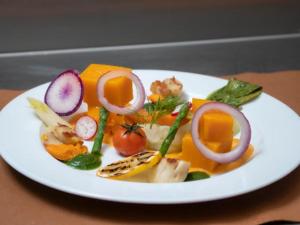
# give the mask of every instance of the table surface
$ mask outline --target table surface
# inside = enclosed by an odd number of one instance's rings
[[[164,1],[152,0],[107,1],[103,0],[74,1],[62,0],[12,0],[0,2],[0,100],[0,107],[21,92],[50,80],[65,69],[72,68],[82,71],[89,63],[97,63],[121,65],[139,69],[163,69],[193,72],[215,76],[221,76],[246,72],[261,72],[240,74],[239,78],[262,84],[266,92],[278,98],[300,114],[299,71],[267,74],[266,72],[289,70],[300,70],[300,1],[292,0],[244,0],[205,1],[189,0],[168,0]],[[136,223],[151,224],[157,223],[162,224],[256,224],[268,221],[281,220],[300,221],[299,215],[300,197],[300,172],[299,168],[283,179],[263,189],[237,197],[208,203],[166,206],[140,206],[129,204],[122,204],[93,200],[63,193],[44,186],[25,178],[0,159],[0,210],[1,224],[128,224]]]

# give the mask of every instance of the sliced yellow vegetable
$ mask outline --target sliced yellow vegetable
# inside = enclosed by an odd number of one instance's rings
[[[161,154],[157,151],[144,151],[123,159],[119,161],[112,163],[99,170],[98,169],[97,175],[101,177],[115,179],[119,179],[121,180],[126,179],[143,172],[144,171],[152,167],[157,164],[160,160],[161,158]]]

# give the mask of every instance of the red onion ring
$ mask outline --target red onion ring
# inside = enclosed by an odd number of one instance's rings
[[[125,115],[130,114],[137,111],[143,107],[146,97],[145,90],[142,83],[138,77],[138,76],[129,71],[123,70],[114,70],[116,71],[111,71],[105,74],[99,78],[97,85],[97,89],[98,99],[101,104],[109,111],[118,114]],[[126,77],[130,79],[135,84],[137,92],[137,96],[133,104],[127,107],[120,107],[112,104],[108,102],[104,95],[104,89],[105,83],[109,80],[118,77]]]
[[[201,153],[207,158],[220,163],[229,163],[234,161],[241,157],[248,147],[250,143],[251,135],[251,130],[250,125],[243,113],[232,107],[226,104],[222,103],[213,102],[209,102],[202,105],[195,113],[192,120],[192,135],[193,141],[196,146]],[[236,119],[240,126],[241,130],[240,140],[238,145],[228,153],[218,153],[214,152],[207,147],[205,145],[202,141],[199,135],[198,128],[199,130],[199,121],[205,112],[210,110],[218,110],[226,113],[230,115]]]

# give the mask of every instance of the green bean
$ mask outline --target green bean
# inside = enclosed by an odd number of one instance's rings
[[[107,121],[109,113],[104,107],[101,107],[99,111],[99,120],[98,129],[94,142],[91,153],[93,154],[97,154],[101,155],[100,151],[101,149],[103,139],[104,135],[104,131]]]

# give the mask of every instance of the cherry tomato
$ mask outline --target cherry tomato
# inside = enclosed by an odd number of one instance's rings
[[[118,152],[122,155],[125,156],[129,156],[137,153],[142,151],[145,147],[146,143],[146,137],[145,133],[141,127],[142,126],[140,126],[136,124],[128,125],[130,124],[127,124],[119,126],[114,130],[113,138],[112,136],[113,145]]]

